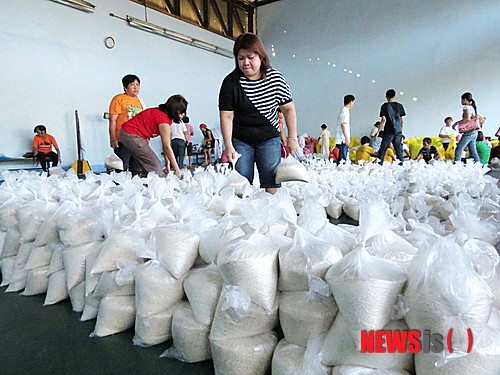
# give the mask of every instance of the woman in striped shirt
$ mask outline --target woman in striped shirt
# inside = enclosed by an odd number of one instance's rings
[[[284,115],[288,132],[287,148],[292,155],[298,150],[297,136],[296,113],[290,88],[282,74],[270,66],[269,58],[261,41],[254,33],[244,33],[236,39],[233,49],[233,54],[235,58],[235,69],[223,80],[219,95],[219,105],[221,129],[229,162],[236,160],[236,155],[240,154],[235,166],[236,170],[252,183],[254,176],[254,163],[257,167],[261,186],[269,193],[275,193],[280,186],[275,180],[277,168],[281,161],[280,127],[278,120],[278,108]]]

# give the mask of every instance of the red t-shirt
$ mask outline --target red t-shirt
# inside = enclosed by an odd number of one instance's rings
[[[158,108],[150,108],[145,110],[144,110],[136,115],[131,119],[125,122],[122,126],[122,130],[127,133],[137,135],[147,140],[159,136],[159,124],[172,124],[172,120],[163,112]]]

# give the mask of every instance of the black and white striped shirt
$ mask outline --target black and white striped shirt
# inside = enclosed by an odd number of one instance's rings
[[[293,101],[291,91],[289,86],[282,74],[278,71],[272,68],[268,70],[266,77],[256,80],[250,80],[234,71],[225,78],[222,84],[219,96],[219,110],[224,111],[234,111],[233,130],[233,137],[248,143],[258,143],[279,136],[278,111],[279,106]]]

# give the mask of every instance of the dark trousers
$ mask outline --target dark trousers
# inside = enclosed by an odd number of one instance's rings
[[[183,168],[183,164],[185,153],[185,149],[186,145],[185,140],[177,138],[172,139],[172,147],[175,158],[178,165],[181,170]]]
[[[47,162],[52,162],[52,167],[57,166],[58,164],[58,154],[52,151],[48,153],[39,152],[36,156],[38,160],[43,171],[47,171]]]
[[[404,159],[402,140],[402,133],[394,134],[386,134],[384,133],[379,151],[378,153],[380,161],[380,164],[383,164],[385,154],[391,143],[393,144],[397,158],[400,162],[401,165]]]
[[[123,162],[124,171],[130,171],[133,173],[137,173],[141,171],[142,167],[140,163],[133,157],[132,152],[130,152],[120,141],[118,147],[114,149],[115,154],[120,158]]]
[[[339,156],[337,162],[338,165],[342,160],[347,161],[349,150],[348,145],[343,142],[341,144],[337,144],[336,146],[339,150]]]

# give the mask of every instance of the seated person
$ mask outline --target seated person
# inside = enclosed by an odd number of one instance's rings
[[[434,158],[434,159],[438,160],[440,159],[440,155],[438,151],[435,146],[432,146],[432,139],[426,136],[423,140],[423,147],[420,149],[418,154],[416,160],[420,160],[423,159],[427,163]]]
[[[476,146],[480,161],[482,165],[486,165],[489,163],[490,157],[491,149],[485,141],[485,139],[484,135],[482,131],[478,131],[478,133],[476,141]]]
[[[406,138],[403,134],[402,139],[403,145],[402,150],[403,148],[403,156],[405,160],[410,160],[411,158],[411,153],[408,144],[405,142]]]
[[[41,167],[43,171],[47,171],[47,162],[51,160],[52,162],[52,167],[57,166],[61,159],[60,149],[59,148],[57,142],[54,137],[46,132],[46,127],[43,125],[37,125],[34,129],[35,136],[33,142],[33,151],[34,155],[39,161]],[[53,147],[57,152],[52,151]]]
[[[384,162],[389,162],[391,163],[397,161],[397,159],[392,141],[386,151],[386,153],[384,157]]]
[[[361,165],[365,164],[371,161],[374,161],[375,159],[378,155],[372,147],[371,148],[369,144],[370,142],[370,138],[366,136],[363,136],[360,141],[361,142],[361,146],[359,146],[356,152],[356,164]]]
[[[310,136],[306,136],[305,139],[305,141],[304,154],[309,155],[311,155],[315,153],[315,149],[317,141],[316,139]]]

